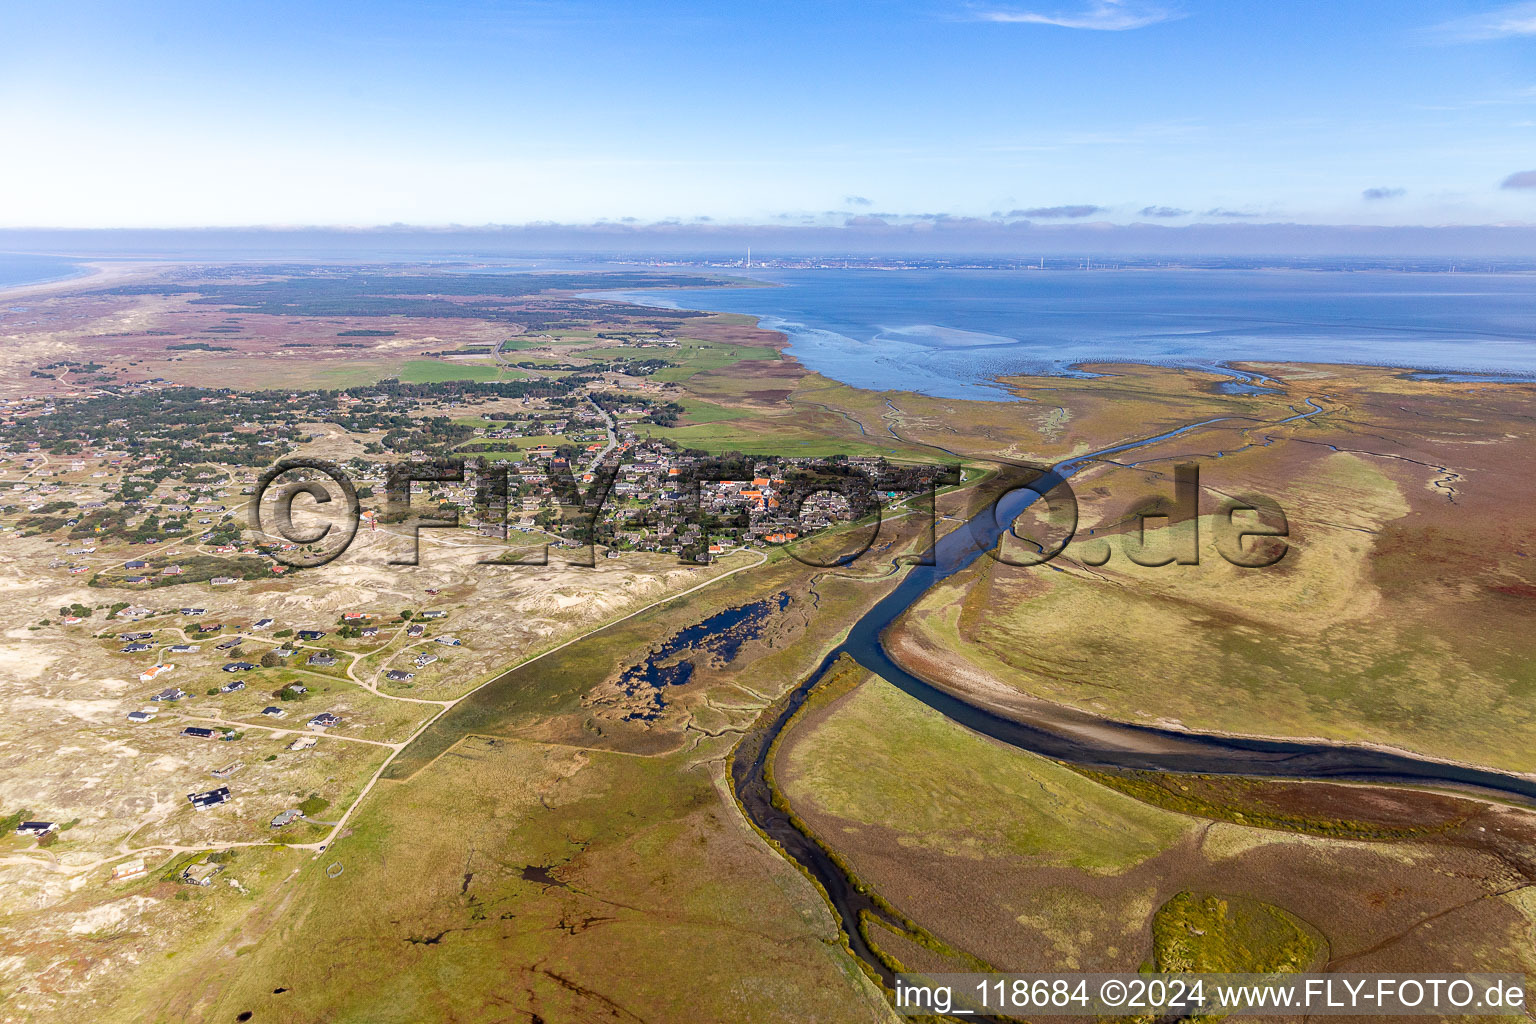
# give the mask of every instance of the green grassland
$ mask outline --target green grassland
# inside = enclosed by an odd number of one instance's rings
[[[1322,935],[1314,928],[1279,908],[1253,900],[1185,892],[1181,892],[1162,906],[1153,919],[1153,969],[1158,972],[1250,973],[1295,972],[1312,968],[1327,945]]]
[[[650,758],[500,739],[474,739],[406,784],[389,784],[356,817],[351,835],[293,879],[292,912],[284,928],[250,936],[242,956],[190,963],[179,984],[215,995],[214,1019],[322,1020],[409,1024],[429,1020],[798,1020],[875,1021],[884,1019],[877,993],[831,940],[830,923],[810,886],[757,840],[722,796],[717,772],[698,767],[700,758],[720,756],[729,740],[711,740],[698,752]],[[333,862],[342,868],[333,879],[324,869]]]
[[[690,424],[708,424],[747,418],[751,415],[744,410],[728,408],[718,404],[695,398],[687,398],[679,402],[683,407],[682,417]]]
[[[775,388],[785,388],[784,377],[763,378],[764,368],[784,366],[777,351],[768,346],[712,345],[682,351],[686,353],[683,365],[657,373],[652,379],[683,381],[688,395],[679,400],[685,410],[678,425],[667,427],[643,424],[639,427],[646,435],[671,441],[687,448],[716,453],[736,451],[748,454],[800,457],[871,456],[932,459],[932,452],[914,448],[894,438],[861,435],[850,423],[821,409],[797,408],[793,403],[768,400]]]
[[[405,362],[398,375],[403,383],[413,384],[455,381],[487,381],[502,379],[502,370],[496,366],[466,363],[456,363],[432,359],[412,359]]]
[[[1024,857],[1038,863],[1070,866],[1093,871],[1118,871],[1166,848],[1191,830],[1192,821],[1163,812],[1088,781],[1067,768],[978,736],[877,678],[842,698],[822,724],[790,746],[781,773],[787,795],[796,803],[808,801],[827,814],[889,829],[900,846],[929,849],[959,858]]]
[[[684,338],[679,338],[679,348],[662,350],[665,354],[660,357],[676,361],[678,365],[660,370],[651,378],[660,382],[684,382],[702,372],[723,369],[744,361],[766,360],[777,361],[782,358],[774,349],[764,346],[725,343]]]
[[[540,340],[520,338],[510,338],[500,342],[500,349],[504,352],[524,351],[543,347],[544,343]]]
[[[491,461],[504,461],[514,463],[520,463],[526,459],[526,453],[520,450],[512,450],[499,449],[495,450],[475,451],[466,451],[462,453]]]
[[[647,427],[647,435],[672,441],[686,448],[713,453],[738,452],[751,455],[773,455],[814,458],[842,455],[855,455],[892,457],[910,455],[902,446],[875,444],[825,437],[814,432],[785,425],[760,423],[754,420],[720,420],[703,424],[675,427]]]
[[[107,926],[86,936],[97,956],[108,955],[120,946],[133,946],[133,984],[102,986],[83,978],[71,1002],[90,1006],[80,1017],[61,1015],[61,1019],[142,1021],[156,1024],[203,1019],[208,991],[184,981],[202,963],[229,961],[246,951],[239,938],[246,927],[258,931],[273,925],[273,910],[288,881],[312,857],[306,852],[277,847],[254,847],[225,853],[224,870],[207,888],[179,884],[175,879],[188,866],[205,858],[204,854],[185,854],[170,858],[151,856],[145,860],[152,868],[147,876],[130,882],[107,883],[113,897],[132,899],[153,908],[152,927]],[[239,880],[244,890],[227,885],[229,877]]]

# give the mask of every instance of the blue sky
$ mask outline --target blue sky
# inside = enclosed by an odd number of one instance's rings
[[[79,2],[8,11],[0,38],[1,226],[138,226],[581,222],[609,219],[838,224],[850,218],[1003,217],[1046,223],[1287,222],[1372,225],[1536,223],[1536,163],[1536,3],[1145,0],[805,3],[385,2],[162,3]]]

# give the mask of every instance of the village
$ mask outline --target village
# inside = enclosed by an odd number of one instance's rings
[[[287,444],[274,439],[269,425],[242,419],[227,432],[210,431],[201,445],[176,438],[181,426],[158,433],[153,424],[133,423],[132,434],[51,433],[48,440],[0,441],[0,532],[63,533],[62,552],[50,567],[74,575],[86,574],[99,544],[117,542],[154,549],[154,555],[125,559],[119,570],[91,577],[96,584],[148,589],[185,581],[224,586],[290,570],[286,561],[271,556],[297,547],[278,539],[246,536],[237,510],[254,495],[259,471],[317,439],[316,423],[341,428],[364,450],[343,462],[365,500],[381,494],[393,467],[404,459],[463,459],[470,467],[462,483],[413,484],[412,497],[484,537],[512,530],[574,545],[597,539],[612,558],[627,550],[685,554],[701,539],[701,514],[715,531],[705,556],[733,546],[783,544],[856,517],[846,495],[799,486],[792,506],[781,505],[787,474],[803,476],[823,470],[829,460],[773,457],[744,460],[691,451],[644,433],[656,403],[583,387],[559,396],[480,400],[466,385],[444,384],[440,395],[410,411],[413,419],[435,425],[451,420],[459,429],[431,445],[432,432],[409,437],[394,423],[382,426],[356,414],[357,406],[383,406],[391,394],[290,394],[284,404],[327,419],[299,424],[290,408],[281,409],[296,434]],[[592,484],[606,475],[612,479],[594,537],[571,536],[571,495],[559,489],[562,481],[580,482],[575,497],[588,502]],[[0,427],[27,426],[60,413],[53,399],[0,400]],[[265,396],[192,395],[201,412],[221,415],[221,406],[238,404],[242,417]],[[879,458],[838,456],[835,465],[877,481],[890,470]],[[184,404],[196,389],[163,387],[152,380],[144,388],[174,393]],[[503,498],[483,482],[504,472]],[[717,479],[727,465],[737,466],[739,479]],[[128,430],[128,418],[115,418],[107,427]],[[696,491],[687,485],[701,476],[707,481]],[[374,528],[379,508],[364,513]],[[896,485],[921,490],[922,480]],[[907,497],[890,489],[887,502]],[[218,556],[230,561],[219,573]],[[238,453],[233,465],[220,459]]]

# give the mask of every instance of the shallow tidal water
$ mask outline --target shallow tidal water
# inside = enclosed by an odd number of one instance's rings
[[[601,294],[651,305],[747,314],[790,337],[790,352],[811,369],[845,383],[872,390],[911,390],[949,399],[1011,400],[993,379],[1008,373],[1059,373],[1081,363],[1150,363],[1209,368],[1242,361],[1290,361],[1364,364],[1495,377],[1536,378],[1536,275],[1276,270],[941,270],[897,271],[826,269],[753,274],[755,279],[778,287],[689,289]]]

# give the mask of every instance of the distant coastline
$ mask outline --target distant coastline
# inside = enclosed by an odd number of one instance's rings
[[[870,391],[917,391],[934,397],[991,401],[1017,400],[1000,380],[1009,376],[1075,374],[1083,364],[1156,364],[1233,374],[1234,391],[1251,385],[1233,365],[1255,362],[1362,365],[1489,381],[1536,379],[1536,279],[1526,274],[1366,273],[1350,271],[1136,269],[1132,271],[907,270],[829,269],[764,272],[756,279],[784,287],[589,293],[586,297],[755,316],[762,327],[788,336],[788,353],[815,372]]]
[[[83,285],[92,288],[151,277],[164,270],[165,262],[90,258],[70,259],[55,258],[51,260],[40,260],[29,268],[8,276],[0,264],[0,301],[9,302],[28,299],[35,296],[67,293]],[[0,262],[11,255],[0,253]],[[23,266],[19,257],[15,267]]]
[[[62,257],[0,252],[0,293],[27,286],[55,283],[90,276],[92,269],[82,261]]]

